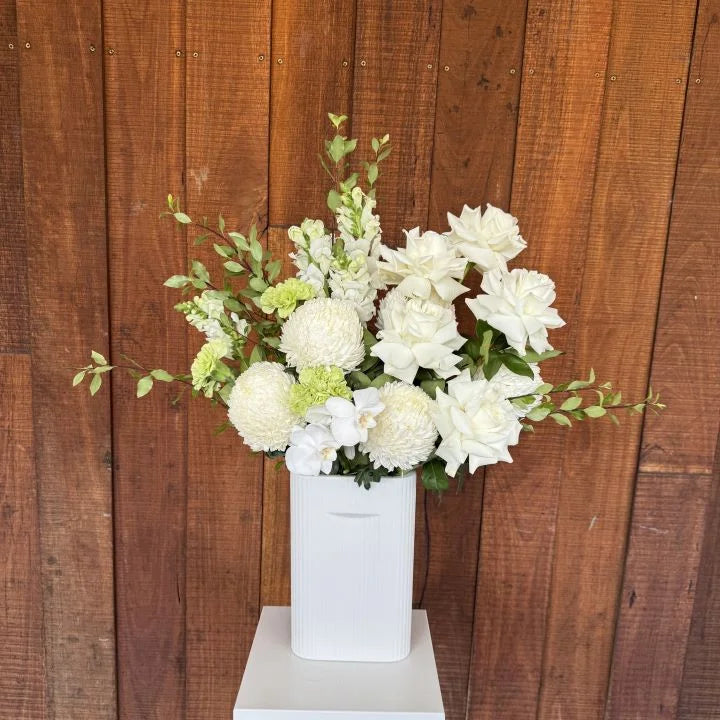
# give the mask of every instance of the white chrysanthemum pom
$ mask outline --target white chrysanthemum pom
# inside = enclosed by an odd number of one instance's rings
[[[448,212],[447,218],[451,229],[445,234],[450,244],[464,257],[475,264],[479,270],[483,272],[498,269],[507,271],[507,261],[515,257],[527,246],[519,231],[516,218],[507,212],[488,204],[484,215],[479,207],[472,209],[465,205],[459,218]]]
[[[254,451],[284,451],[290,441],[291,430],[303,419],[290,410],[290,389],[295,381],[284,369],[281,364],[269,362],[256,362],[237,378],[229,397],[228,417],[247,445]]]
[[[458,282],[463,278],[467,262],[464,258],[458,257],[455,249],[450,246],[446,237],[430,230],[421,234],[418,227],[405,232],[406,236],[406,247],[394,250],[386,247],[381,248],[382,262],[378,263],[380,271],[380,279],[388,285],[397,285],[399,290],[405,295],[428,299],[434,295],[446,302],[450,302],[469,289]]]
[[[462,358],[454,354],[466,341],[458,332],[454,307],[449,304],[404,297],[399,288],[395,288],[381,301],[378,318],[378,341],[371,349],[371,354],[382,359],[385,373],[411,384],[420,367],[434,370],[439,377],[447,378],[460,372],[455,366]]]
[[[522,427],[509,401],[499,395],[495,388],[483,376],[472,380],[469,371],[465,370],[461,375],[448,382],[447,394],[438,388],[434,408],[434,418],[442,440],[435,454],[446,461],[446,473],[453,477],[460,466],[469,458],[469,469],[472,474],[480,466],[494,464],[500,461],[513,462],[507,447],[517,444]]]
[[[502,365],[489,382],[492,388],[498,393],[499,397],[507,399],[530,396],[543,382],[539,372],[539,367],[537,363],[528,363],[533,373],[533,377],[522,376],[515,373]],[[541,402],[541,396],[535,395],[533,400],[527,403],[511,402],[513,410],[518,417],[523,417]],[[479,371],[480,376],[483,371]]]
[[[360,444],[360,450],[367,453],[376,468],[383,467],[390,471],[396,469],[409,470],[428,459],[434,449],[437,436],[437,431],[431,412],[433,402],[427,394],[418,387],[397,381],[387,384],[380,388],[380,400],[386,408],[375,417],[376,427],[369,428],[367,441]]]
[[[356,369],[365,358],[365,349],[363,341],[363,329],[357,312],[349,302],[343,300],[327,298],[316,298],[305,303],[291,314],[283,326],[279,349],[286,354],[287,364],[301,370],[308,367],[329,366],[336,366],[347,372]]]
[[[556,309],[549,306],[555,301],[555,285],[549,277],[534,270],[514,269],[510,272],[499,270],[484,273],[481,289],[487,294],[471,299],[466,299],[466,303],[476,318],[484,320],[493,327],[505,334],[509,345],[521,355],[525,355],[527,343],[537,354],[553,349],[547,339],[547,330],[562,327],[565,323],[560,317]]]

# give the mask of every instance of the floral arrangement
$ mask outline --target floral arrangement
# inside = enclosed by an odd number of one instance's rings
[[[588,378],[554,385],[542,379],[540,364],[560,354],[548,341],[548,332],[565,324],[554,307],[555,287],[550,277],[534,270],[506,266],[526,248],[515,217],[489,204],[484,212],[465,206],[458,217],[448,213],[449,229],[443,233],[415,228],[405,232],[405,245],[394,249],[383,244],[374,188],[382,162],[392,150],[388,136],[372,139],[372,159],[361,164],[362,174],[351,171],[349,160],[358,142],[341,134],[346,117],[329,114],[334,130],[321,161],[333,183],[326,199],[335,221],[331,229],[320,220],[307,219],[288,230],[295,277],[279,281],[283,264],[261,245],[255,225],[247,235],[227,230],[222,215],[212,227],[205,218],[197,222],[181,211],[177,199],[169,195],[167,213],[180,224],[198,229],[197,244],[212,238],[223,268],[223,280],[217,284],[201,261],[192,261],[188,274],[171,276],[164,285],[181,290],[186,299],[175,307],[206,340],[186,375],[146,368],[130,358],[127,365],[110,365],[99,352],[74,378],[75,386],[90,376],[90,392],[95,395],[106,371],[122,366],[137,379],[137,397],[145,396],[157,381],[182,383],[227,410],[228,421],[252,450],[283,458],[290,471],[306,475],[331,474],[351,475],[366,489],[386,474],[406,473],[422,465],[424,486],[437,491],[448,488],[448,475],[459,479],[481,466],[513,461],[509,451],[534,424],[550,419],[561,425],[606,416],[616,423],[618,409],[633,413],[665,407],[651,391],[642,401],[626,403],[610,383],[597,383],[591,370]],[[470,290],[462,283],[471,271],[482,274],[481,294],[463,300],[477,320],[474,334],[467,338],[459,334],[454,303]]]

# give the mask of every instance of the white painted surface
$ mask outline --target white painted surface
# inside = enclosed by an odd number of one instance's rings
[[[403,659],[410,652],[416,477],[414,473],[400,477],[387,477],[367,490],[357,486],[352,477],[291,475],[291,577],[292,649],[300,657],[317,660],[391,662]]]
[[[406,659],[393,663],[340,662],[303,660],[293,653],[290,646],[290,607],[264,607],[233,712],[233,720],[397,720],[444,720],[444,713],[427,618],[425,611],[413,611],[411,652]]]

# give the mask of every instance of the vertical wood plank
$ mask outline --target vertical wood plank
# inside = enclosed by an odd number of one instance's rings
[[[527,1],[479,3],[462,0],[444,0],[438,69],[438,83],[428,227],[441,232],[447,228],[447,211],[459,214],[464,203],[474,207],[488,202],[504,208],[509,206],[520,84],[520,72]],[[447,720],[465,719],[472,646],[484,472],[480,471],[466,481],[461,492],[447,492],[439,501],[432,497],[426,497],[430,543],[428,578],[424,599],[432,631]],[[474,332],[474,318],[462,301],[457,308],[461,330],[466,334]],[[479,291],[481,274],[473,273],[464,281],[471,289],[471,297]]]
[[[110,454],[110,401],[106,390],[91,399],[86,388],[71,389],[72,368],[87,362],[89,346],[107,353],[107,282],[103,131],[102,57],[89,46],[102,47],[100,4],[18,0],[17,5],[18,34],[21,56],[20,81],[25,212],[27,234],[29,306],[32,323],[32,399],[40,521],[48,717],[110,720],[116,717],[115,665]]]
[[[355,0],[274,0],[272,17],[272,77],[270,163],[270,225],[297,225],[308,215],[330,221],[331,215],[326,205],[326,196],[330,181],[316,156],[323,151],[323,138],[330,134],[327,112],[350,115],[353,69]]]
[[[112,311],[112,359],[122,364],[122,353],[135,358],[150,368],[162,367],[177,373],[187,368],[184,319],[172,309],[173,291],[162,286],[164,279],[186,268],[185,236],[170,221],[158,219],[168,191],[183,198],[185,61],[175,53],[184,48],[184,1],[174,0],[169,3],[104,3],[108,210]],[[145,718],[185,718],[185,597],[186,431],[184,405],[170,404],[178,390],[169,386],[158,387],[141,401],[135,400],[134,381],[119,373],[113,380],[113,397],[118,654],[118,686],[120,717],[126,720]]]
[[[553,333],[553,344],[568,351],[567,355],[544,366],[548,379],[558,381],[572,371],[572,342],[567,329],[574,326],[589,224],[612,10],[612,3],[575,4],[532,1],[528,3],[523,64],[515,69],[522,77],[511,206],[529,246],[515,263],[548,273],[558,286],[557,306],[568,327]],[[467,717],[487,719],[535,717],[541,676],[562,452],[565,437],[560,428],[544,427],[513,452],[513,466],[495,466],[486,472],[481,535],[480,565],[476,598],[474,644]]]
[[[188,410],[187,611],[186,670],[187,719],[228,718],[259,617],[259,595],[262,501],[262,459],[251,454],[233,429],[213,438],[213,429],[227,418],[220,408],[212,408],[202,397],[190,403]],[[187,205],[190,216],[215,218],[221,211],[228,225],[245,233],[254,220],[262,228],[267,222],[270,3],[208,2],[187,0],[187,82],[186,123]],[[204,261],[214,278],[220,277],[221,261],[210,245],[196,248],[190,240],[188,254]],[[189,329],[191,354],[196,352],[205,339],[193,329]]]
[[[681,720],[712,720],[717,717],[720,706],[720,684],[718,680],[718,669],[720,665],[720,554],[716,551],[720,544],[720,445],[716,453],[715,471],[711,480],[712,486],[705,523],[702,556],[695,585],[695,597],[691,624],[687,645],[677,717]],[[680,622],[680,629],[685,630],[685,624]],[[692,579],[687,588],[692,589]]]
[[[383,164],[377,185],[378,211],[383,229],[383,243],[393,246],[403,241],[401,230],[427,224],[437,77],[437,61],[440,36],[441,0],[380,0],[370,3],[358,2],[356,22],[355,65],[352,109],[353,119],[353,136],[358,138],[359,155],[368,157],[371,137],[390,133],[393,152]]]
[[[675,718],[677,710],[687,639],[697,584],[713,582],[706,576],[697,577],[708,500],[711,492],[713,459],[720,418],[715,402],[720,385],[717,373],[708,370],[707,357],[716,357],[720,350],[717,326],[720,303],[717,292],[720,262],[717,234],[720,223],[720,171],[716,160],[720,146],[717,136],[710,128],[717,126],[720,97],[720,83],[714,70],[720,61],[720,32],[717,19],[720,9],[717,2],[702,2],[699,8],[681,144],[650,384],[664,393],[669,407],[661,417],[649,416],[645,422],[628,553],[624,575],[611,678],[607,718],[644,716]],[[713,515],[709,514],[706,543],[712,543]],[[697,622],[702,626],[702,606],[710,597],[702,595]],[[713,717],[700,704],[697,717]],[[701,678],[702,664],[693,666]],[[702,646],[692,650],[702,657]],[[702,568],[709,573],[707,558]]]
[[[33,428],[32,405],[27,398],[28,388],[32,385],[30,355],[0,355],[0,455],[3,459],[0,469],[0,546],[3,550],[0,560],[0,590],[3,600],[0,607],[0,715],[19,720],[35,720],[47,717],[43,655],[43,607],[40,580],[40,563],[38,511],[33,454]]]
[[[605,94],[590,227],[582,281],[580,307],[575,316],[575,374],[593,365],[600,378],[614,380],[629,400],[645,396],[667,234],[695,12],[695,0],[659,3],[631,1],[615,3],[608,61],[610,80]],[[563,451],[550,606],[545,644],[539,718],[548,720],[567,715],[599,719],[604,713],[619,592],[642,423],[623,416],[619,433],[609,422],[589,423],[569,434]]]
[[[0,352],[30,352],[30,332],[27,287],[27,258],[25,246],[25,231],[19,83],[19,64],[20,46],[17,35],[15,0],[1,0],[0,5],[0,94],[0,158],[0,216],[3,220],[0,230],[0,297],[4,298],[0,306]]]
[[[274,256],[285,261],[284,277],[293,276],[295,271],[286,258],[291,249],[286,227],[298,224],[306,217],[320,218],[329,224],[333,220],[325,203],[329,180],[318,159],[329,127],[328,112],[351,115],[355,8],[354,0],[274,0],[272,9],[270,127],[269,246]],[[266,459],[264,467],[261,605],[287,605],[290,601],[289,509],[289,478],[284,467],[277,468],[274,460]]]

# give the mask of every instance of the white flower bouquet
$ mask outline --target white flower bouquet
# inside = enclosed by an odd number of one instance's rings
[[[652,392],[641,401],[626,403],[609,383],[597,383],[591,370],[588,379],[553,385],[542,380],[540,364],[560,354],[548,341],[548,331],[565,325],[553,305],[556,287],[549,277],[534,270],[506,266],[527,247],[513,216],[489,204],[484,212],[465,206],[458,217],[448,213],[449,229],[443,233],[413,229],[405,232],[405,245],[394,249],[383,245],[374,189],[380,166],[391,150],[388,136],[372,140],[373,158],[360,164],[361,172],[351,172],[350,159],[358,142],[341,134],[346,117],[329,114],[335,132],[325,143],[324,167],[332,180],[327,202],[334,216],[334,228],[311,218],[288,230],[296,276],[279,282],[282,264],[263,248],[254,225],[247,235],[227,230],[221,216],[215,226],[190,218],[169,195],[168,212],[178,223],[199,229],[198,243],[212,238],[223,267],[223,281],[215,283],[203,263],[192,261],[188,274],[171,276],[164,284],[192,297],[175,306],[206,339],[187,374],[177,375],[131,362],[114,366],[93,350],[92,363],[75,374],[75,386],[89,376],[91,394],[100,389],[103,374],[115,367],[125,368],[136,377],[138,398],[148,393],[156,381],[186,383],[194,393],[226,408],[229,422],[252,450],[283,458],[291,471],[305,475],[351,475],[366,489],[383,477],[423,467],[423,485],[437,491],[448,488],[449,479],[500,461],[512,462],[509,448],[518,443],[522,432],[547,419],[569,427],[575,421],[606,416],[616,422],[619,409],[633,414],[664,407]],[[477,320],[475,334],[466,338],[459,333],[454,303],[463,300]],[[480,295],[462,298],[470,290],[463,283],[471,271],[482,274]]]

